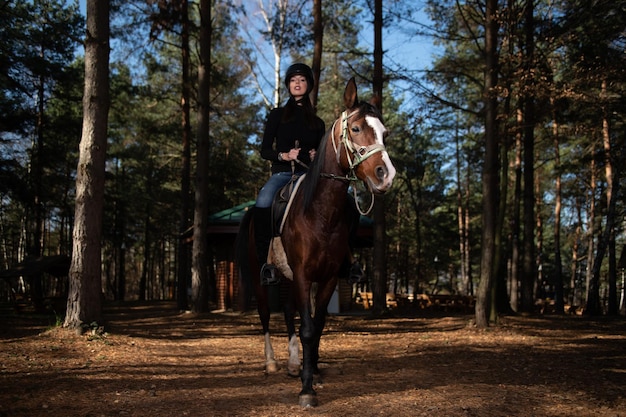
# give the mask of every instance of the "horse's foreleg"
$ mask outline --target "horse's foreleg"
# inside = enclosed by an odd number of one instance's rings
[[[313,365],[313,370],[315,374],[320,375],[318,382],[322,383],[321,374],[319,368],[319,349],[321,337],[326,324],[327,314],[327,307],[336,286],[336,280],[332,280],[321,287],[319,287],[315,298],[315,313],[313,317],[313,320],[315,332],[312,347],[312,353],[311,353]]]
[[[315,340],[315,324],[312,315],[311,300],[310,296],[311,292],[311,283],[294,280],[297,288],[293,296],[297,302],[298,310],[300,317],[300,326],[299,333],[302,350],[302,368],[300,375],[302,385],[302,389],[299,395],[299,404],[303,407],[310,407],[317,406],[317,395],[313,387],[313,355]],[[302,270],[300,273],[294,276],[302,275]]]
[[[314,360],[315,342],[315,325],[308,308],[301,312],[300,338],[303,352],[303,364],[301,373],[302,389],[299,395],[299,404],[304,407],[308,407],[317,406],[317,395],[313,387]]]
[[[315,374],[321,375],[318,364],[319,360],[319,347],[322,334],[325,326],[326,318],[326,311],[318,311],[314,317],[315,329],[315,333],[312,352],[313,370]],[[321,384],[321,376],[319,381]]]

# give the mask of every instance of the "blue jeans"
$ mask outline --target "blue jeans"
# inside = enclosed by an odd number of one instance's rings
[[[255,206],[262,208],[266,208],[271,207],[275,195],[277,191],[289,182],[292,177],[292,172],[279,172],[272,175],[266,183],[260,190],[258,194]]]

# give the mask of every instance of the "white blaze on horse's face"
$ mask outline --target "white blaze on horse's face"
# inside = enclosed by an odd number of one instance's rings
[[[378,182],[374,183],[371,179],[368,179],[371,187],[381,193],[387,191],[391,186],[396,173],[396,169],[392,163],[386,150],[381,152],[381,157],[385,165],[384,167],[377,167],[376,174]],[[386,129],[380,119],[372,116],[365,116],[366,123],[375,131],[377,145],[378,144],[384,146],[384,134],[386,133]]]

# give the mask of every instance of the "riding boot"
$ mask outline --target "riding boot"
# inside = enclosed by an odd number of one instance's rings
[[[259,263],[262,266],[260,272],[261,285],[274,285],[280,283],[280,278],[276,275],[275,266],[267,263],[268,252],[272,236],[271,211],[271,207],[264,208],[254,207],[254,214],[255,241]]]

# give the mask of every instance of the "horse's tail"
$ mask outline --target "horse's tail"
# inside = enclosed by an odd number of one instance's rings
[[[252,273],[250,265],[251,237],[250,234],[250,226],[252,221],[254,206],[252,206],[245,213],[241,221],[235,244],[235,259],[238,267],[239,285],[239,298],[241,307],[244,311],[248,309],[253,291],[251,284],[251,277]]]

